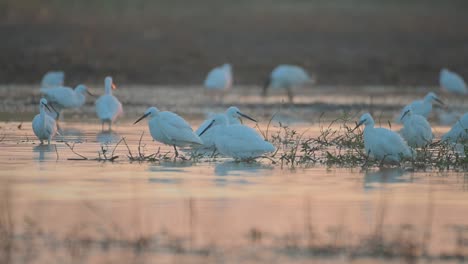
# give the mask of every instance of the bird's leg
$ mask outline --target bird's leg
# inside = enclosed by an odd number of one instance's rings
[[[175,158],[179,157],[178,156],[178,152],[177,149],[175,145],[173,145],[175,152]]]
[[[50,145],[50,138],[48,138],[48,145]]]
[[[293,95],[292,91],[290,87],[287,87],[286,89],[289,101],[289,103],[293,104]]]
[[[40,144],[43,145],[44,144],[43,140],[40,140]]]
[[[212,153],[211,156],[211,158],[214,158],[215,155],[217,150],[215,149],[217,148],[215,148]]]
[[[369,159],[370,153],[371,152],[370,149],[367,153],[366,157],[365,162],[362,167],[366,167]]]
[[[388,156],[386,155],[385,154],[379,165],[379,167],[383,167],[384,162],[386,157]]]

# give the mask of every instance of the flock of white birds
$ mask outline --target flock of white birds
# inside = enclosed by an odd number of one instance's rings
[[[240,121],[241,117],[256,122],[258,121],[242,113],[237,107],[231,106],[223,113],[216,114],[202,123],[198,129],[194,132],[191,126],[181,117],[173,112],[161,111],[155,107],[149,107],[142,116],[134,124],[148,117],[149,131],[154,140],[174,147],[176,158],[178,155],[177,147],[189,146],[193,149],[204,153],[217,152],[223,155],[241,160],[255,158],[275,151],[275,147],[252,128],[244,125]],[[399,133],[385,128],[374,128],[375,123],[371,115],[367,113],[362,115],[356,127],[365,125],[363,133],[365,150],[369,157],[389,163],[398,163],[407,158],[411,158],[414,153],[414,148],[424,147],[432,143],[434,136],[430,125],[427,119],[432,110],[432,103],[444,104],[435,93],[430,92],[421,100],[416,100],[403,108],[398,119],[404,126]],[[40,113],[34,117],[32,124],[33,130],[42,145],[46,139],[48,144],[60,128],[57,122],[63,109],[80,108],[85,102],[87,93],[91,95],[86,86],[80,84],[74,89],[64,86],[64,72],[49,72],[44,77],[41,84],[42,97],[39,106]],[[263,95],[267,95],[268,89],[285,89],[291,103],[293,101],[293,88],[315,83],[302,67],[291,65],[279,65],[273,70],[263,88]],[[104,83],[104,94],[97,99],[95,103],[97,116],[101,121],[103,130],[106,122],[110,131],[112,124],[123,112],[122,103],[111,93],[116,87],[111,77],[106,77]],[[222,95],[231,89],[233,83],[232,68],[230,64],[225,64],[212,70],[208,74],[204,83],[206,89]],[[466,85],[462,77],[444,68],[440,73],[440,86],[448,92],[463,95],[468,93]],[[465,113],[441,139],[455,145],[468,140],[468,113]]]

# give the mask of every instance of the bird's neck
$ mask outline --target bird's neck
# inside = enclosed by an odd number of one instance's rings
[[[105,94],[108,95],[112,95],[112,89],[111,85],[106,84],[105,89]]]

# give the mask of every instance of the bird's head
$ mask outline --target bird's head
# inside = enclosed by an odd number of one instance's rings
[[[243,117],[250,120],[254,122],[258,122],[256,120],[247,115],[242,113],[237,107],[233,106],[232,106],[228,108],[225,113],[229,118],[235,118],[240,119]]]
[[[142,116],[133,123],[135,124],[139,122],[145,118],[148,117],[152,118],[152,117],[156,116],[159,112],[159,110],[155,107],[149,107],[145,112],[143,116]]]
[[[80,85],[76,86],[75,91],[79,93],[84,95],[87,94],[93,96],[95,95],[93,94],[88,90],[87,86],[86,86],[82,84],[78,84]]]
[[[116,85],[113,82],[113,81],[112,77],[108,76],[105,79],[105,88],[106,92],[109,91],[117,89]]]
[[[410,117],[412,114],[412,108],[408,106],[404,108],[403,111],[403,115],[401,116],[400,121],[402,121],[408,117]]]
[[[372,126],[374,125],[374,121],[372,117],[369,113],[365,113],[360,117],[359,121],[356,125],[356,127],[351,131],[353,131],[362,125],[368,126]]]
[[[443,101],[433,92],[429,92],[425,97],[425,101],[431,102],[434,101],[442,105],[444,105]]]

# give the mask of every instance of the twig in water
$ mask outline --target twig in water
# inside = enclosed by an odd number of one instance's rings
[[[80,154],[75,151],[74,150],[75,143],[74,142],[72,146],[69,146],[71,145],[67,142],[65,142],[65,145],[68,146],[73,153],[78,156],[82,158],[81,159],[73,158],[68,158],[68,160],[88,160],[88,158]]]

